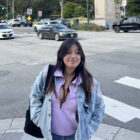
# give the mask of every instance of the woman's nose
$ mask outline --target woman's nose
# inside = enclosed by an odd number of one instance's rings
[[[73,54],[72,52],[71,57],[75,57],[76,56],[74,52]]]

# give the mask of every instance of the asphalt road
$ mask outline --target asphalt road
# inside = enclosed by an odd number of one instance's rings
[[[126,128],[127,129],[135,131],[140,132],[140,89],[132,86],[128,86],[115,82],[121,78],[128,77],[135,78],[140,80],[140,33],[133,32],[129,33],[121,33],[117,34],[113,32],[90,32],[78,31],[79,36],[79,40],[82,45],[86,55],[86,65],[89,70],[93,75],[101,84],[101,88],[104,96],[114,100],[110,105],[114,110],[109,114],[111,108],[107,107],[105,117],[103,122],[107,124]],[[54,64],[56,59],[56,53],[62,41],[57,42],[53,40],[39,40],[35,34],[17,33],[15,39],[9,40],[0,40],[0,105],[0,119],[25,117],[25,112],[28,106],[28,98],[32,84],[38,74],[43,67],[47,64],[52,63]],[[122,105],[123,110],[117,110],[115,106]],[[129,116],[135,116],[128,120]],[[110,103],[110,100],[106,100],[107,103]],[[128,109],[130,113],[127,114]],[[126,109],[123,105],[127,106]],[[113,103],[117,102],[116,105]]]

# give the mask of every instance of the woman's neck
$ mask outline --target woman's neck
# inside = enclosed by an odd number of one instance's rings
[[[68,85],[69,85],[69,84],[72,80],[75,74],[74,71],[74,69],[65,69],[64,76],[66,80],[66,83],[64,84]]]
[[[73,77],[75,73],[74,74],[74,69],[70,69],[66,68],[64,74],[64,76],[69,77]]]

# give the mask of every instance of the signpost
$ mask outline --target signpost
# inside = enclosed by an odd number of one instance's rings
[[[27,19],[29,22],[32,18],[29,16],[32,15],[32,8],[28,8],[27,11],[28,16],[29,15],[27,18]],[[29,27],[28,25],[28,29],[29,31]]]

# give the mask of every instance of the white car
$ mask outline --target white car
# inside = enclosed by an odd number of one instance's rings
[[[16,19],[11,19],[7,21],[7,23],[8,25],[13,27],[16,26],[20,27],[20,23],[21,25],[20,20]]]
[[[12,38],[10,39],[14,38],[14,32],[13,31],[8,25],[4,24],[0,24],[0,38]]]
[[[35,32],[39,32],[37,31],[39,30],[44,26],[52,24],[57,24],[59,23],[55,21],[51,21],[47,20],[49,21],[43,21],[45,22],[42,21],[38,23],[40,24],[35,24],[33,25],[34,29]]]

